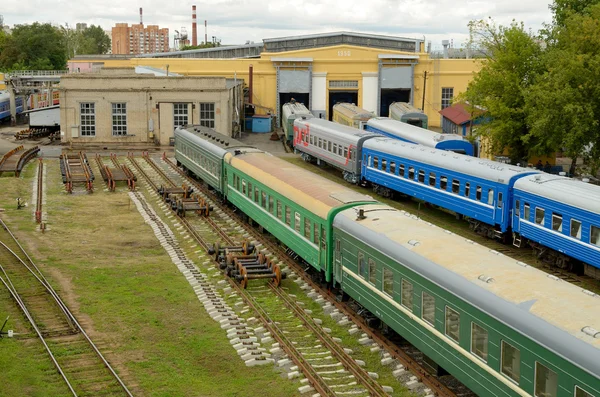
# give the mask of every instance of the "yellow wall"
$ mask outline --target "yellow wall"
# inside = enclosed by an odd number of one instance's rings
[[[2,90],[6,89],[6,85],[4,83],[4,74],[2,73],[0,73],[0,90]]]
[[[192,59],[170,58],[141,58],[104,60],[105,67],[148,66],[164,69],[168,66],[169,71],[186,75],[236,77],[244,80],[247,86],[249,79],[249,66],[253,64],[253,103],[272,109],[276,113],[277,94],[276,87],[276,69],[271,58],[312,58],[313,74],[326,73],[326,98],[329,98],[329,80],[358,80],[358,106],[372,110],[364,106],[363,101],[365,93],[363,82],[364,73],[377,74],[380,54],[392,54],[419,55],[419,61],[415,68],[414,75],[413,102],[416,107],[421,108],[423,100],[423,86],[424,72],[427,71],[427,82],[425,92],[425,112],[429,118],[429,126],[440,127],[441,92],[443,87],[454,87],[454,97],[466,89],[468,83],[480,68],[479,61],[451,59],[430,59],[427,53],[411,53],[389,50],[343,45],[330,47],[318,48],[276,53],[262,53],[260,58],[252,59]],[[99,61],[79,59],[71,62],[97,62]],[[257,113],[266,112],[257,107]]]

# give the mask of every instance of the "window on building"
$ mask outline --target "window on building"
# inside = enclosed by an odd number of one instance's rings
[[[591,227],[590,234],[590,243],[597,246],[600,246],[600,228],[597,227],[592,225]]]
[[[470,195],[470,183],[466,182],[468,183],[465,183],[465,197],[469,197]]]
[[[286,206],[285,211],[285,223],[289,226],[291,226],[291,208],[288,206]]]
[[[558,232],[562,232],[563,229],[562,224],[563,222],[562,215],[556,214],[557,213],[552,213],[552,228],[553,230]]]
[[[587,392],[580,388],[581,387],[576,386],[575,389],[575,397],[593,397],[593,395],[592,394]]]
[[[471,352],[478,357],[487,363],[488,349],[488,334],[487,330],[483,328],[476,323],[472,322],[471,335]]]
[[[311,226],[311,222],[308,218],[304,218],[304,237],[310,241]]]
[[[520,351],[505,341],[501,341],[501,372],[506,376],[518,384],[520,380]]]
[[[446,305],[445,316],[445,334],[456,342],[459,343],[460,320],[460,316],[458,312],[447,306]]]
[[[376,281],[376,263],[373,259],[369,259],[368,261],[369,273],[369,282],[374,285],[375,285]]]
[[[393,271],[385,267],[383,269],[383,291],[390,296],[393,296]]]
[[[86,136],[91,137],[95,136],[96,131],[95,114],[95,103],[80,103],[80,132],[81,136]]]
[[[112,103],[112,136],[122,136],[127,135],[127,116],[126,103]]]
[[[570,236],[578,239],[581,239],[581,222],[575,219],[571,219],[570,230]]]
[[[516,200],[515,203],[515,215],[518,217],[520,217],[520,200]]]
[[[441,100],[441,108],[444,109],[450,106],[453,98],[453,87],[444,87],[443,89],[442,87]]]
[[[413,287],[411,283],[404,279],[402,279],[401,284],[401,304],[407,308],[412,312],[413,304]]]
[[[537,397],[556,397],[558,388],[557,381],[557,374],[553,371],[536,361],[535,376],[535,384],[534,395]]]
[[[545,210],[541,208],[537,207],[536,206],[535,213],[535,223],[540,225],[543,226],[544,226],[544,224]]]
[[[361,252],[359,252],[358,255],[358,269],[359,275],[366,279],[367,275],[367,268],[365,262],[364,254]]]
[[[523,219],[528,220],[530,219],[530,205],[526,203],[524,204]]]
[[[457,194],[459,193],[460,188],[460,184],[459,180],[453,179],[452,180],[452,193]]]
[[[435,327],[435,298],[426,292],[422,292],[422,319],[431,325]]]
[[[429,185],[431,186],[435,186],[436,182],[436,176],[434,172],[430,172],[429,177]]]
[[[215,128],[215,103],[199,103],[200,111],[200,125],[211,128]]]
[[[174,126],[184,126],[188,124],[188,104],[186,103],[174,103],[173,106],[174,122]]]

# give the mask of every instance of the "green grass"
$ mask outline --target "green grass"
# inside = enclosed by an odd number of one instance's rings
[[[68,305],[77,313],[78,318],[135,395],[152,396],[284,396],[297,395],[298,382],[282,381],[279,373],[271,366],[247,368],[231,346],[225,332],[207,314],[188,283],[170,259],[123,189],[115,193],[106,192],[103,181],[96,179],[94,194],[80,193],[69,195],[64,192],[57,160],[48,160],[47,164],[47,232],[43,234],[38,231],[32,215],[33,207],[16,211],[15,196],[20,195],[30,201],[34,167],[29,165],[22,179],[0,178],[0,207],[6,208],[2,218],[11,226]],[[4,354],[0,355],[0,364],[10,368],[10,380],[2,390],[9,395],[64,395],[63,385],[46,356],[40,353],[40,341],[2,340]],[[3,291],[0,295],[0,314],[11,313],[11,328],[27,330],[21,315]]]

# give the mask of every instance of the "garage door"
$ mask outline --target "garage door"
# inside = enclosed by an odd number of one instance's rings
[[[294,97],[294,94],[303,94],[298,96],[304,98],[308,95],[308,103],[304,104],[310,108],[311,91],[312,83],[312,58],[272,58],[277,72],[277,93],[276,97],[277,103],[277,123],[281,127],[281,109],[283,105],[280,98]]]

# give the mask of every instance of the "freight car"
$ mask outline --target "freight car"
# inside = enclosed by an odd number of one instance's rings
[[[371,199],[255,149],[234,149],[225,151],[222,160],[221,175],[224,198],[266,229],[309,265],[306,270],[318,275],[347,299],[353,299],[379,319],[382,327],[397,333],[421,349],[426,356],[436,362],[439,371],[445,370],[481,396],[600,397],[600,308],[598,295],[581,289],[421,220],[415,216],[378,203]],[[188,128],[175,130],[176,140],[193,134],[202,140],[213,140]],[[228,137],[214,138],[227,147]],[[194,158],[193,146],[190,153],[187,157]]]
[[[474,152],[473,145],[461,136],[454,134],[445,134],[439,133],[388,118],[382,117],[370,119],[367,123],[366,130],[404,141],[421,145],[468,155],[473,156]]]
[[[313,117],[312,113],[308,110],[304,104],[295,101],[291,101],[283,105],[282,110],[282,126],[285,138],[289,146],[292,146],[293,134],[294,120],[300,117],[308,118]]]
[[[393,102],[389,107],[389,112],[390,118],[412,125],[422,128],[427,129],[428,127],[428,116],[419,109],[406,102]]]
[[[356,128],[364,131],[367,121],[375,116],[373,113],[359,107],[354,104],[348,103],[338,103],[333,106],[333,121],[340,124]]]

